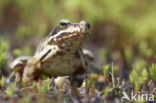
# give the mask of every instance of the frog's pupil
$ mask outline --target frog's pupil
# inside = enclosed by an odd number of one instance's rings
[[[63,22],[59,23],[63,26],[67,25],[67,23]]]

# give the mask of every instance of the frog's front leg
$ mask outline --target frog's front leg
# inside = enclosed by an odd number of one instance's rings
[[[36,53],[27,63],[26,67],[24,69],[23,75],[22,84],[26,86],[27,85],[31,85],[33,80],[37,80],[41,75],[43,67],[42,69],[42,63],[46,62],[48,59],[49,61],[49,59],[54,52],[54,51],[51,50],[52,46],[47,45],[49,46],[44,47],[41,52]]]
[[[18,72],[14,72],[14,71],[10,74],[9,79],[11,80],[15,75],[15,84],[16,86],[19,82],[20,84],[21,78],[22,80],[22,75]]]
[[[24,69],[22,81],[22,85],[24,86],[28,86],[32,84],[33,82],[33,80],[38,79],[40,77],[41,73],[41,62],[40,62],[35,58],[34,57],[30,59],[27,63],[26,67]]]
[[[10,80],[13,80],[11,79],[15,76],[15,72],[12,72],[9,77]]]

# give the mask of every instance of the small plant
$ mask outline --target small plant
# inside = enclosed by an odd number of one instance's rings
[[[138,70],[134,68],[132,72],[130,74],[130,80],[135,86],[136,92],[138,92],[141,88],[143,84],[144,83],[145,83],[148,78],[148,74],[146,68],[141,69],[143,68],[138,69]]]
[[[46,91],[47,93],[46,89],[46,85],[41,85],[38,89],[38,99],[39,97],[41,101],[44,101],[44,97],[46,96]]]
[[[7,95],[11,98],[13,98],[15,91],[15,85],[16,84],[10,83],[7,91],[6,92]]]
[[[109,97],[109,92],[110,88],[108,87],[106,87],[104,91],[104,98],[107,100]]]
[[[116,65],[114,65],[113,69],[114,73],[114,77],[117,77],[119,74],[118,69],[119,71],[119,67]]]
[[[5,82],[6,84],[6,78],[3,76],[1,79],[1,91],[4,92]]]
[[[7,60],[7,53],[9,46],[9,42],[7,40],[3,40],[1,41],[0,42],[0,71],[1,69],[1,72],[4,67]]]
[[[37,93],[38,91],[37,83],[34,81],[33,84],[32,84],[34,89],[33,90],[34,93]]]
[[[13,54],[16,58],[17,57],[21,55],[21,50],[17,49],[13,50]]]
[[[91,82],[90,87],[91,85],[90,90],[90,91],[89,95],[92,96],[94,95],[95,89],[95,85],[98,78],[98,74],[92,73],[90,77]]]
[[[89,90],[91,84],[91,80],[89,78],[88,80],[87,78],[86,83],[87,90]]]
[[[153,81],[155,84],[156,86],[156,64],[154,62],[150,68],[150,76]]]
[[[109,71],[109,67],[110,66],[107,65],[103,66],[104,81],[105,85],[109,84],[108,83],[108,79]]]
[[[47,84],[46,82],[47,87],[46,85],[46,90],[48,91],[52,88],[51,85],[51,79],[49,78],[47,78]]]

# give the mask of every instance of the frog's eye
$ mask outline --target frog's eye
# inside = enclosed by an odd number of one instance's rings
[[[66,28],[68,23],[63,21],[59,23],[61,24],[59,25],[60,29],[65,29]]]

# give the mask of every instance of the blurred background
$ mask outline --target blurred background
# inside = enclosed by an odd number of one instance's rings
[[[12,59],[20,55],[33,55],[33,54],[38,43],[49,34],[52,29],[58,24],[60,20],[65,18],[69,19],[73,22],[78,22],[82,20],[88,21],[91,25],[91,32],[92,36],[88,42],[85,47],[93,52],[95,59],[95,65],[101,69],[105,64],[114,64],[119,71],[119,75],[124,79],[128,79],[128,75],[132,69],[137,68],[147,67],[155,62],[156,50],[156,1],[154,0],[0,0],[0,67],[1,73],[4,73],[9,64]]]

